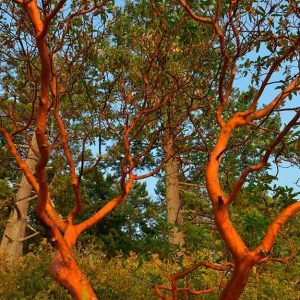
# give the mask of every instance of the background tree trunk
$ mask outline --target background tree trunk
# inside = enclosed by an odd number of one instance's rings
[[[12,263],[18,259],[22,255],[23,251],[23,238],[25,237],[26,227],[26,220],[28,209],[29,203],[29,199],[32,191],[32,187],[27,180],[23,173],[21,180],[19,188],[17,193],[14,199],[14,206],[11,212],[7,222],[6,228],[3,235],[0,247],[0,253],[5,256],[8,262]],[[26,161],[26,163],[29,167],[34,174],[35,167],[37,163],[37,157],[30,147],[29,149]],[[31,143],[35,150],[38,151],[35,133],[34,132]]]
[[[182,213],[180,196],[179,189],[179,163],[176,159],[172,158],[167,162],[165,169],[166,196],[167,218],[168,223],[174,226],[172,230],[171,235],[169,239],[170,244],[175,245],[182,246],[184,243],[184,236],[183,232],[178,229],[177,226],[183,225],[183,218]],[[166,138],[165,152],[168,154],[173,152],[173,142],[171,134],[167,133]]]

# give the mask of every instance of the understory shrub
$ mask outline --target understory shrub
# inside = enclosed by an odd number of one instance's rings
[[[161,259],[158,255],[139,255],[132,253],[126,256],[121,253],[114,257],[109,259],[102,253],[92,248],[77,251],[78,260],[83,270],[90,280],[97,294],[104,300],[154,300],[159,298],[154,294],[153,285],[158,284],[170,285],[169,279],[171,274],[192,266],[196,261],[209,259],[208,251],[204,250],[191,256],[185,256],[175,261]],[[54,253],[52,247],[44,240],[36,250],[25,255],[10,269],[1,257],[0,266],[0,299],[48,300],[72,299],[65,290],[52,280],[48,270],[50,260]],[[293,262],[286,264],[268,264],[254,268],[245,293],[241,298],[246,300],[265,299],[299,299],[299,288],[300,284],[299,275],[300,259],[296,258]],[[178,282],[179,287],[188,287],[192,289],[205,289],[214,286],[218,287],[221,281],[226,281],[229,274],[217,272],[202,268],[190,275],[185,279]],[[220,290],[212,294],[195,296],[181,299],[204,299],[211,300],[218,299]]]

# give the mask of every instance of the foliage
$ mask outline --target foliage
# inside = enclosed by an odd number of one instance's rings
[[[110,259],[103,253],[91,246],[85,249],[78,249],[77,255],[81,265],[95,288],[97,294],[107,300],[152,300],[157,299],[153,292],[153,284],[169,284],[169,275],[188,267],[198,260],[208,260],[213,259],[214,254],[207,250],[203,249],[190,256],[186,256],[179,262],[159,258],[158,254],[153,254],[147,258],[141,255],[131,252],[128,257],[120,253]],[[34,251],[26,254],[10,271],[2,260],[0,266],[0,299],[45,300],[71,299],[63,288],[62,288],[50,278],[45,262],[49,262],[53,254],[52,246],[44,241]],[[253,270],[249,285],[242,299],[248,300],[257,299],[298,299],[298,286],[297,273],[300,266],[300,261],[298,257],[297,259],[283,266],[278,264],[271,264],[259,266]],[[187,281],[180,282],[179,286],[186,284],[195,289],[207,288],[218,284],[220,279],[225,274],[205,269],[201,269],[189,276]],[[190,299],[202,299],[213,300],[218,298],[218,292],[204,296],[195,296]]]

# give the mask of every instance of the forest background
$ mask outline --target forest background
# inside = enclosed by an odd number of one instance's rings
[[[300,287],[299,267],[299,192],[299,76],[300,12],[297,1],[191,1],[127,1],[123,3],[108,1],[3,1],[0,5],[1,39],[0,86],[0,232],[1,240],[0,299],[71,299],[70,294],[76,299],[228,299],[298,299]],[[146,182],[156,182],[155,191],[148,195]]]

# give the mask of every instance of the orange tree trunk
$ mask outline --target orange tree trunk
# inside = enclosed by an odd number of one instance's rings
[[[61,255],[59,250],[55,255],[51,261],[50,266],[50,272],[54,279],[68,290],[71,294],[76,300],[94,300],[98,299],[89,282],[85,275],[81,271],[75,259],[71,255],[68,265],[64,262]]]
[[[65,233],[63,238],[64,242],[62,244],[58,239],[56,245],[58,249],[51,261],[50,266],[50,272],[54,279],[60,284],[68,290],[73,297],[77,300],[93,300],[98,299],[86,276],[84,275],[76,261],[76,259],[73,253],[73,249],[79,234],[79,232],[76,227],[76,225],[69,223],[66,228]]]
[[[231,278],[224,289],[220,298],[222,300],[235,300],[239,299],[246,287],[249,278],[250,272],[252,268],[255,263],[248,259],[246,259],[240,263],[236,264]]]

